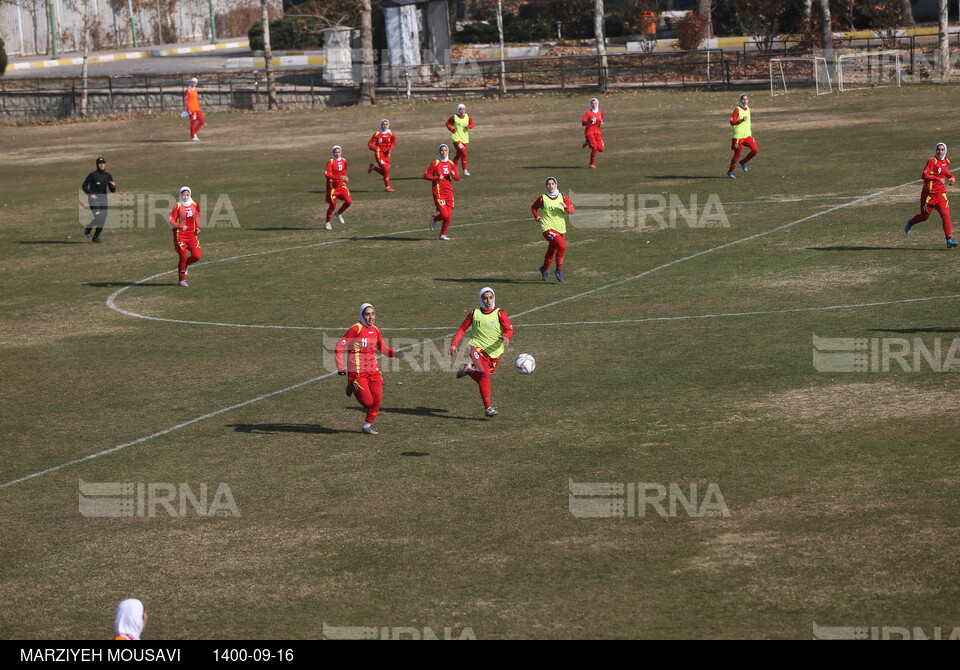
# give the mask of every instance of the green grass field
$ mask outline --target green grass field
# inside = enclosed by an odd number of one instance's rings
[[[0,637],[108,639],[115,605],[125,597],[141,597],[152,615],[144,638],[321,638],[324,625],[470,630],[478,638],[811,638],[815,626],[959,627],[956,395],[960,378],[959,250],[946,251],[937,215],[905,237],[902,224],[916,211],[920,172],[938,140],[956,144],[955,88],[919,85],[815,98],[753,95],[754,133],[762,151],[747,174],[728,180],[729,118],[737,93],[648,92],[604,97],[606,151],[589,171],[579,123],[588,97],[472,101],[471,175],[457,184],[453,242],[442,243],[424,229],[433,204],[421,175],[448,134],[442,126],[457,102],[269,114],[212,114],[195,144],[180,117],[8,128],[2,151],[2,448],[0,452]],[[440,352],[487,283],[518,330],[492,386],[499,417],[485,419],[475,383],[454,378],[455,363],[415,354],[388,364],[378,438],[359,434],[362,412],[329,367],[329,348],[369,300],[390,343]],[[183,183],[211,199],[227,195],[241,227],[206,226],[188,290],[176,287],[176,259],[168,226],[106,230],[102,246],[85,241],[78,220],[76,188],[101,154],[124,193],[174,195]],[[228,487],[240,515],[199,516],[190,506],[119,518],[88,518],[79,513],[79,481]],[[632,501],[614,518],[579,518],[571,483],[640,484],[719,490],[729,514],[671,514]],[[721,201],[724,226],[656,225],[601,227],[603,214],[581,204],[600,194]],[[875,339],[879,346],[941,347],[939,359],[873,372],[820,372],[814,365],[813,337]],[[539,281],[545,245],[528,209],[551,174],[582,209],[569,228],[564,284]],[[323,165],[336,142],[349,160],[354,205],[332,232],[323,230]],[[385,116],[400,138],[394,157],[394,195],[367,171],[367,140]],[[522,351],[537,356],[535,375],[516,375],[511,359]]]

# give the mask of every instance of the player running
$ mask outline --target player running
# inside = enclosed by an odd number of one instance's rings
[[[603,124],[603,113],[600,109],[599,100],[596,98],[591,98],[589,108],[584,115],[582,119],[585,135],[584,148],[589,147],[591,150],[589,168],[596,168],[595,160],[598,152],[603,152],[605,149],[601,128]]]
[[[438,158],[434,160],[423,175],[424,179],[432,181],[432,193],[438,214],[430,217],[428,225],[430,231],[434,231],[437,222],[443,222],[439,239],[445,241],[451,240],[446,234],[450,226],[454,207],[454,196],[452,184],[453,180],[460,181],[460,175],[455,163],[449,160],[449,146],[441,143],[438,150]]]
[[[204,124],[204,116],[199,103],[198,90],[198,78],[192,78],[188,87],[185,92],[185,103],[186,109],[185,116],[188,116],[190,120],[190,126],[191,140],[195,141],[199,141],[197,133]]]
[[[342,148],[338,145],[334,145],[331,159],[329,159],[325,169],[326,185],[326,201],[328,205],[325,222],[325,229],[332,230],[331,220],[339,198],[343,203],[336,213],[339,223],[344,224],[343,212],[353,203],[350,192],[346,185],[349,180],[347,174],[347,162],[342,156]]]
[[[380,124],[380,128],[373,136],[368,143],[368,148],[375,153],[375,163],[371,163],[368,169],[368,174],[375,171],[383,177],[386,192],[394,192],[390,185],[390,171],[391,163],[390,154],[396,145],[396,136],[389,127],[390,123],[388,119],[383,119]]]
[[[955,177],[949,171],[950,160],[946,159],[947,145],[939,141],[935,146],[935,155],[929,159],[921,175],[923,182],[920,201],[921,205],[920,213],[907,220],[905,233],[909,235],[913,226],[928,219],[932,211],[936,210],[940,215],[948,249],[959,245],[952,237],[952,228],[946,184],[955,185]]]
[[[182,186],[179,193],[180,199],[173,207],[168,222],[173,229],[175,248],[179,257],[178,270],[179,286],[187,287],[188,266],[200,260],[202,256],[202,252],[198,238],[200,230],[200,207],[192,198],[191,189],[187,186]]]
[[[456,355],[458,348],[458,344],[465,334],[467,329],[472,326],[472,333],[469,342],[471,363],[464,364],[456,375],[458,379],[468,375],[478,384],[486,417],[494,417],[499,413],[491,401],[491,375],[496,370],[501,356],[514,336],[514,331],[506,312],[495,306],[495,291],[489,287],[483,287],[479,293],[480,309],[475,309],[469,313],[459,328],[450,345],[450,353]]]
[[[548,247],[543,264],[539,269],[543,282],[549,281],[549,268],[556,257],[556,269],[555,274],[558,282],[564,282],[562,269],[566,246],[564,237],[566,232],[566,220],[565,213],[574,213],[574,207],[568,196],[560,193],[557,184],[557,180],[553,177],[548,177],[545,182],[547,191],[535,201],[531,208],[534,217],[541,225],[542,234],[548,242]]]
[[[746,164],[758,154],[759,150],[755,140],[752,136],[751,123],[751,111],[749,105],[749,97],[746,93],[739,96],[739,103],[732,113],[730,124],[733,128],[731,149],[734,153],[727,174],[729,178],[736,179],[735,168],[738,162],[744,173],[749,171]],[[741,155],[743,146],[749,147],[750,152],[744,160],[739,160]]]
[[[364,303],[360,308],[360,319],[344,335],[336,344],[335,355],[338,374],[348,376],[346,396],[354,395],[367,412],[360,431],[365,434],[378,435],[378,431],[374,430],[373,425],[381,406],[383,390],[383,378],[375,355],[380,352],[389,357],[404,359],[404,353],[390,348],[385,344],[379,328],[375,326],[376,312],[372,304]],[[343,356],[346,351],[346,363]]]
[[[474,122],[472,117],[466,113],[466,108],[464,104],[459,104],[456,111],[455,115],[451,116],[446,123],[446,127],[452,134],[452,138],[456,151],[453,161],[455,165],[459,162],[462,167],[464,176],[470,176],[470,172],[467,169],[467,152],[469,141],[469,130],[474,128]]]

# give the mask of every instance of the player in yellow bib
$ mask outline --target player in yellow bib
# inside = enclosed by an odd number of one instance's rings
[[[466,113],[466,108],[464,104],[459,104],[456,113],[447,120],[446,127],[452,134],[452,139],[456,152],[453,161],[454,165],[461,164],[462,170],[464,176],[470,176],[467,166],[467,150],[469,142],[469,130],[474,128],[474,122],[472,117]]]
[[[450,352],[455,355],[458,349],[458,344],[468,329],[472,327],[472,333],[469,341],[471,363],[463,365],[456,375],[458,379],[468,375],[478,383],[486,417],[495,417],[499,411],[492,405],[490,377],[497,367],[501,356],[515,333],[506,312],[496,307],[495,292],[491,287],[484,287],[479,292],[480,309],[475,309],[469,313],[459,328],[450,345]]]
[[[540,223],[543,236],[548,241],[548,247],[543,264],[539,269],[543,281],[549,281],[549,268],[556,257],[556,277],[558,282],[564,282],[562,269],[566,248],[565,240],[566,226],[565,213],[574,213],[574,207],[569,198],[558,190],[557,180],[553,177],[548,177],[545,183],[547,191],[535,201],[531,208],[534,218]]]
[[[736,178],[735,169],[738,162],[744,172],[749,172],[746,164],[759,153],[758,147],[752,135],[751,122],[751,111],[749,105],[749,98],[748,94],[742,94],[739,98],[737,107],[733,111],[730,122],[733,129],[731,149],[734,153],[727,174],[728,178]],[[739,160],[741,155],[743,146],[749,147],[750,152],[743,160]]]

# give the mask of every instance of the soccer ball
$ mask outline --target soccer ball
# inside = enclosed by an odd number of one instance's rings
[[[516,359],[514,364],[517,371],[522,374],[529,374],[533,373],[536,367],[536,362],[533,356],[526,353],[521,353]]]

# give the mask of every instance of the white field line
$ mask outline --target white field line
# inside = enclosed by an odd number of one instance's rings
[[[170,433],[198,422],[302,387],[335,375],[332,371],[323,375],[222,408],[126,443],[77,459],[1,484],[0,489],[54,472],[70,466],[116,452]],[[518,313],[514,318],[630,282],[658,271],[688,260],[786,229],[817,217],[851,206],[913,183],[911,182],[870,194],[763,232],[721,245],[666,263],[634,276]],[[272,252],[260,252],[232,258],[248,257],[283,251],[277,250]],[[307,248],[337,242],[331,241],[293,248]],[[115,292],[109,297],[108,302],[124,290],[136,284],[132,284]],[[165,272],[152,276],[154,278],[171,272]],[[470,225],[483,225],[490,222],[484,222]],[[215,263],[233,259],[224,259]]]

